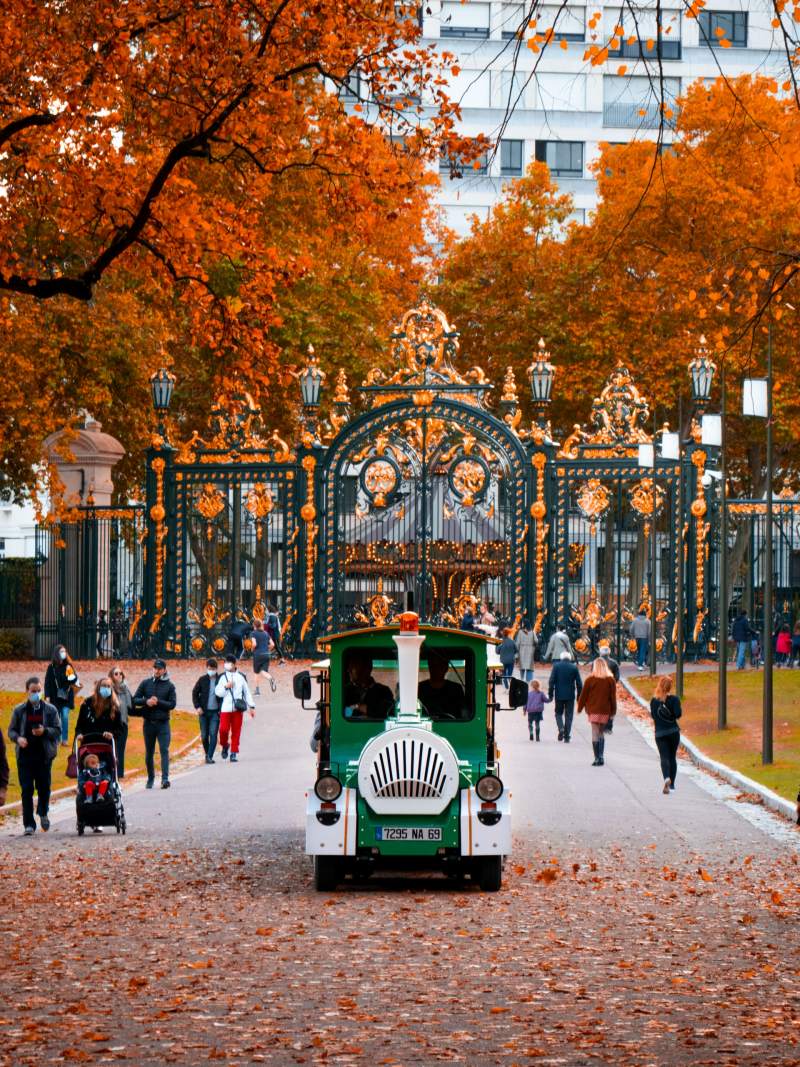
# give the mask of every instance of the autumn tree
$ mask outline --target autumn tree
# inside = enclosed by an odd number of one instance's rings
[[[99,415],[142,410],[146,372],[167,352],[209,366],[201,387],[213,380],[213,355],[265,397],[283,372],[279,344],[309,332],[299,326],[287,294],[293,284],[311,285],[313,251],[332,255],[336,238],[323,248],[325,231],[363,235],[372,223],[386,231],[371,244],[372,254],[403,266],[419,237],[418,219],[411,218],[407,248],[394,221],[414,197],[422,163],[437,154],[441,145],[470,154],[455,132],[456,107],[447,101],[442,74],[451,58],[418,45],[419,25],[392,3],[362,0],[346,5],[326,0],[309,7],[294,0],[127,0],[71,0],[56,6],[41,0],[22,0],[5,11],[0,30],[0,263],[0,333],[13,349],[13,378],[26,391],[3,405],[3,455],[7,485],[26,485],[42,436],[81,406],[100,407]],[[116,318],[119,332],[104,357],[98,348]],[[363,99],[347,109],[340,97],[356,83]],[[352,295],[364,277],[348,268],[342,255]],[[394,147],[389,151],[383,135],[392,133]]]

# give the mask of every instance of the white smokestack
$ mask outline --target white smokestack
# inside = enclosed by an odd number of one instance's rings
[[[401,618],[401,633],[392,637],[398,648],[399,708],[400,718],[416,717],[420,652],[424,639],[418,632],[418,621],[416,617],[411,618],[412,613],[405,613]],[[416,620],[416,627],[412,624]]]

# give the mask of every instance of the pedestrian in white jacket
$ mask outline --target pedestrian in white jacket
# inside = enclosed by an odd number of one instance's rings
[[[226,655],[223,671],[220,675],[214,692],[221,702],[220,709],[219,739],[221,746],[221,755],[223,760],[227,759],[230,751],[231,762],[237,762],[240,745],[241,730],[245,711],[249,711],[251,719],[255,714],[255,705],[244,674],[237,669],[235,656]]]

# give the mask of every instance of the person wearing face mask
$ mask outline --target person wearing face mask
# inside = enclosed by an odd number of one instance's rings
[[[220,699],[215,692],[218,679],[218,663],[214,657],[207,659],[205,673],[200,676],[193,687],[192,696],[193,705],[198,713],[199,727],[205,755],[205,764],[214,764],[214,753],[216,748],[220,719]]]
[[[143,730],[147,776],[146,788],[153,789],[155,774],[154,756],[156,744],[158,744],[161,762],[161,789],[170,788],[169,773],[169,747],[171,738],[170,721],[170,714],[176,705],[176,691],[174,685],[168,676],[166,663],[161,657],[154,660],[152,677],[142,681],[134,694],[132,714],[144,717]]]
[[[231,762],[238,762],[239,745],[244,712],[248,709],[251,719],[255,716],[254,702],[245,677],[237,668],[235,658],[228,653],[225,660],[224,673],[219,677],[215,691],[217,696],[221,701],[220,726],[219,734],[222,759],[227,759],[229,753],[228,740],[230,732],[230,754]]]
[[[69,736],[69,713],[74,707],[75,693],[81,686],[77,673],[65,646],[59,644],[54,648],[51,661],[46,670],[44,681],[44,698],[60,712],[62,733],[61,738],[62,745],[67,745]]]
[[[119,701],[114,688],[112,679],[107,676],[97,680],[92,695],[85,700],[80,707],[75,728],[75,740],[79,746],[84,737],[91,734],[101,735],[108,740],[113,739],[118,754],[123,728],[119,707]]]
[[[119,716],[121,723],[119,738],[116,742],[117,752],[117,774],[120,779],[124,777],[124,761],[129,725],[129,717],[132,707],[132,695],[125,679],[124,671],[118,667],[114,667],[110,674],[111,679],[119,707]]]
[[[42,686],[38,677],[34,676],[26,681],[26,700],[13,709],[8,730],[9,741],[15,743],[18,774],[21,790],[23,826],[25,835],[30,837],[36,830],[33,802],[34,791],[37,795],[37,810],[42,830],[46,831],[51,827],[48,815],[51,786],[51,772],[52,762],[57,753],[61,730],[60,716],[57,708],[42,698]]]

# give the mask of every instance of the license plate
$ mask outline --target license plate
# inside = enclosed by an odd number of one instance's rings
[[[442,829],[438,827],[375,827],[376,840],[381,841],[435,842],[442,840]]]

